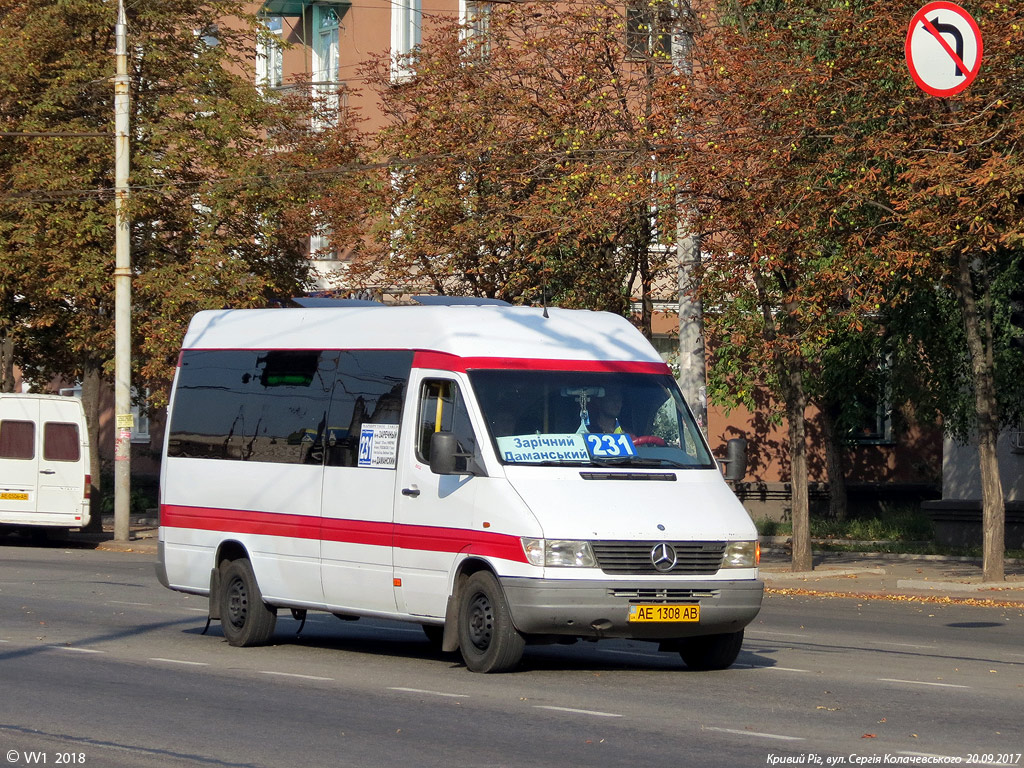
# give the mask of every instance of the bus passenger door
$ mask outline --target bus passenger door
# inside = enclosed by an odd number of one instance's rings
[[[424,376],[410,386],[410,399],[414,400],[407,409],[407,430],[402,444],[398,470],[399,494],[396,501],[394,558],[395,594],[399,610],[417,616],[443,618],[449,592],[448,580],[457,556],[472,542],[476,498],[480,482],[471,475],[437,475],[432,473],[429,465],[430,438],[435,431],[450,431],[456,435],[462,452],[471,456],[462,462],[479,462],[478,444],[459,382],[452,378],[437,376]]]
[[[321,525],[321,574],[326,604],[336,612],[375,612],[393,614],[396,610],[393,583],[392,537],[396,488],[396,465],[402,406],[413,354],[408,351],[342,351],[327,425]]]

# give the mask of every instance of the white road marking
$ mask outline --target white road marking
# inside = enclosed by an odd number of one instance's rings
[[[610,649],[600,649],[601,653],[648,658],[655,658],[660,657],[663,655],[658,653],[644,652],[626,651]]]
[[[92,654],[102,654],[106,652],[94,649],[82,648],[70,646],[56,646],[52,645],[48,648],[65,651]]]
[[[464,698],[469,698],[469,694],[461,694],[411,688],[399,687],[390,687],[389,690],[437,696],[443,697]]]
[[[753,669],[760,669],[792,672],[805,673],[809,671],[804,669],[791,668],[768,665],[758,665],[750,664],[749,667]]]
[[[736,729],[702,726],[702,730],[725,733],[729,734],[750,736],[769,739],[787,741],[801,741],[805,738],[783,735],[758,732]]]
[[[922,645],[905,643],[885,642],[879,642],[879,645],[884,645],[891,646],[912,648],[919,649],[934,649],[938,647],[934,645]]]
[[[878,681],[889,682],[918,685],[953,688],[959,688],[966,689],[971,686],[952,684],[933,682],[920,681],[885,678],[879,678]]]
[[[310,680],[319,681],[334,681],[334,678],[291,673],[287,673],[274,671],[261,671],[258,673],[268,675],[286,677]]]
[[[148,660],[152,661],[175,664],[189,665],[194,666],[209,666],[208,663],[185,660],[174,659],[158,657],[152,657]]]
[[[536,708],[571,713],[602,717],[611,717],[613,718],[622,717],[621,714],[612,713],[588,710],[555,706],[535,705]]]

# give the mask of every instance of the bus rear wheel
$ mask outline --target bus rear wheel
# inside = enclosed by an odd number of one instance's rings
[[[488,571],[480,571],[470,576],[461,589],[458,628],[460,651],[468,669],[474,672],[493,673],[509,671],[515,668],[521,660],[525,645],[525,639],[514,627],[506,598],[496,577]]]
[[[250,561],[244,558],[228,562],[222,568],[219,593],[220,613],[224,635],[230,645],[238,647],[245,647],[265,644],[272,636],[276,625],[277,611],[264,603]]]

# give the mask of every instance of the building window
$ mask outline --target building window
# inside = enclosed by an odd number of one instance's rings
[[[144,395],[140,397],[138,390],[132,386],[131,393],[131,411],[134,425],[131,431],[131,443],[147,444],[151,442],[148,400],[150,392],[148,388],[144,390]],[[82,386],[79,384],[73,387],[61,388],[58,394],[82,399]]]
[[[391,0],[391,48],[392,52],[391,65],[392,82],[404,82],[414,74],[411,57],[421,40],[422,19],[421,0]]]
[[[628,58],[641,59],[650,57],[670,61],[672,56],[672,37],[673,17],[671,7],[664,3],[651,2],[651,0],[635,0],[626,6],[626,53]]]
[[[339,71],[339,37],[340,21],[334,6],[313,5],[314,36],[313,57],[313,86],[315,99],[313,121],[314,127],[320,129],[335,125],[339,107],[338,91]]]
[[[338,258],[338,253],[336,245],[332,242],[332,230],[327,226],[322,224],[318,224],[310,238],[309,250],[311,259],[321,261],[336,261]]]
[[[858,401],[860,412],[864,414],[861,420],[851,432],[852,441],[859,444],[889,444],[893,443],[892,402],[892,363],[891,356],[885,355],[878,364],[873,380],[877,383],[873,390],[869,387]]]
[[[492,7],[492,2],[479,2],[472,0],[460,0],[460,23],[463,29],[464,40],[473,43],[473,50],[479,53],[482,57],[487,55],[487,39]]]
[[[262,20],[264,29],[260,31],[257,47],[256,62],[256,84],[262,88],[276,89],[283,86],[283,16],[264,16]]]

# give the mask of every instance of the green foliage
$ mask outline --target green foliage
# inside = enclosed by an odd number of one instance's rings
[[[293,293],[305,282],[307,265],[295,238],[303,194],[300,186],[280,172],[285,158],[267,132],[287,120],[287,105],[270,103],[241,75],[255,37],[253,22],[233,0],[187,0],[170,4],[135,4],[128,7],[129,69],[131,80],[131,226],[133,270],[133,326],[139,383],[153,387],[157,402],[170,377],[185,325],[193,312],[207,307],[262,305],[269,296]],[[19,135],[0,137],[0,283],[4,293],[3,320],[17,328],[18,359],[29,376],[44,382],[56,374],[73,381],[87,366],[110,365],[113,343],[113,94],[115,5],[97,0],[0,0],[0,49],[0,130]],[[64,136],[32,136],[33,132],[80,134]],[[195,31],[217,32],[214,40]]]

